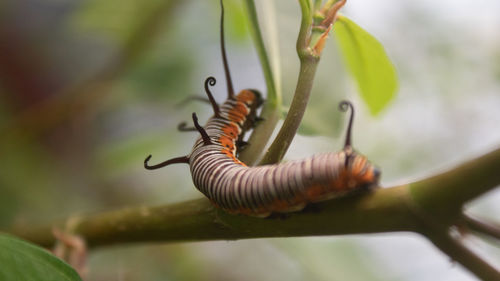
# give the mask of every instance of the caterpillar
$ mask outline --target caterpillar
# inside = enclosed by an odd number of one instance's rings
[[[377,185],[380,171],[363,156],[353,151],[351,143],[351,132],[354,115],[354,107],[349,101],[342,101],[339,105],[340,110],[345,111],[351,110],[345,145],[342,151],[317,155],[307,158],[279,164],[249,167],[237,158],[237,153],[243,141],[243,135],[258,121],[257,110],[263,103],[261,95],[258,91],[250,89],[241,90],[238,94],[234,94],[225,50],[223,26],[224,11],[222,6],[221,19],[221,50],[228,92],[227,100],[221,105],[216,103],[209,86],[215,85],[216,81],[214,77],[208,77],[205,81],[205,91],[215,113],[204,126],[199,125],[196,113],[191,114],[194,126],[186,129],[185,124],[178,128],[184,131],[198,131],[200,136],[196,141],[190,154],[180,157],[173,158],[155,165],[149,165],[150,155],[144,160],[144,168],[151,170],[161,168],[171,164],[180,163],[189,164],[194,185],[200,191],[215,205],[230,213],[266,217],[273,213],[299,211],[308,204],[326,200],[356,191],[368,189]]]

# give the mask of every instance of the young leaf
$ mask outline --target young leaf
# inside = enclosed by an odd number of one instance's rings
[[[380,42],[366,31],[349,19],[344,16],[340,15],[337,23],[334,28],[337,41],[350,73],[355,78],[363,100],[367,105],[372,115],[376,115],[386,107],[389,102],[395,95],[398,85],[396,70],[386,53]]]
[[[68,265],[45,250],[39,247],[14,237],[7,235],[0,234],[0,280],[10,281],[11,280],[18,280],[43,281],[47,280],[56,281],[82,281],[76,272]]]

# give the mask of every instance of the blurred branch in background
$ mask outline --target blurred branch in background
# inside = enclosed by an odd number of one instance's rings
[[[226,240],[267,237],[281,237],[367,233],[403,231],[412,231],[422,234],[428,238],[440,249],[479,277],[489,280],[500,280],[500,273],[466,248],[459,239],[452,238],[449,227],[461,224],[462,208],[464,204],[493,189],[500,184],[500,173],[496,170],[500,165],[500,148],[489,153],[460,165],[453,169],[429,178],[399,186],[378,189],[367,195],[332,200],[316,204],[302,212],[289,214],[267,219],[231,215],[213,207],[206,198],[160,207],[143,207],[131,208],[98,214],[74,216],[60,222],[38,227],[31,225],[17,226],[8,232],[46,247],[51,247],[55,242],[51,229],[55,227],[84,237],[90,247],[100,247],[121,243],[162,241],[166,242],[185,241]]]
[[[164,20],[169,18],[180,2],[167,0],[168,1],[160,1],[154,9],[150,9],[150,14],[141,17],[142,21],[137,24],[123,44],[123,47],[108,64],[88,78],[73,85],[67,86],[58,92],[47,97],[38,102],[33,104],[19,112],[5,127],[1,129],[1,134],[10,136],[12,134],[32,137],[42,133],[56,126],[65,120],[69,119],[80,114],[98,101],[109,91],[112,86],[111,82],[125,72],[134,62],[150,45],[160,31]],[[9,138],[3,138],[4,142],[10,140]],[[19,75],[14,72],[13,75]]]

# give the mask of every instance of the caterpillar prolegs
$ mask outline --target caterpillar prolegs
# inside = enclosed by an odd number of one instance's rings
[[[265,217],[274,212],[286,212],[302,210],[307,204],[329,199],[376,186],[381,173],[365,157],[353,151],[351,144],[351,131],[354,114],[354,109],[351,103],[344,101],[339,104],[341,110],[346,111],[350,108],[351,112],[344,149],[339,152],[316,155],[305,159],[272,165],[248,167],[237,158],[238,145],[242,142],[244,133],[254,125],[257,119],[256,111],[263,102],[259,91],[246,89],[234,95],[224,47],[223,24],[223,9],[221,15],[221,48],[228,92],[227,100],[219,107],[208,88],[215,84],[215,78],[210,77],[205,80],[205,90],[215,113],[203,127],[199,125],[196,113],[192,115],[194,126],[191,130],[197,130],[201,136],[196,140],[190,155],[174,158],[153,166],[148,165],[151,155],[146,158],[144,163],[145,169],[155,169],[176,163],[189,163],[194,185],[217,206],[230,213]]]

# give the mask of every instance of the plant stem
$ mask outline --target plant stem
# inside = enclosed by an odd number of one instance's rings
[[[416,204],[420,209],[439,217],[443,220],[447,220],[450,225],[459,220],[464,203],[483,194],[500,184],[500,175],[499,171],[500,163],[500,148],[473,160],[466,162],[458,167],[443,173],[428,178],[411,185],[410,191]]]
[[[183,241],[226,240],[249,238],[327,235],[397,231],[414,231],[426,234],[429,228],[424,224],[428,217],[439,218],[441,213],[455,217],[456,215],[445,211],[455,205],[445,196],[438,196],[443,200],[439,209],[432,208],[426,209],[428,205],[421,201],[417,205],[414,197],[415,189],[428,187],[421,183],[429,181],[426,179],[405,185],[378,189],[371,193],[360,196],[355,196],[327,201],[313,205],[314,211],[307,211],[285,214],[286,219],[268,219],[231,215],[212,206],[206,198],[159,207],[139,207],[89,215],[74,216],[66,220],[35,228],[32,224],[16,227],[9,232],[41,245],[50,247],[53,243],[52,227],[57,227],[63,230],[67,229],[66,225],[70,225],[70,231],[85,238],[90,246],[102,246],[119,243],[160,241],[167,242]],[[469,174],[481,173],[494,156],[500,161],[500,148],[488,154],[463,164],[454,169],[433,177],[434,188],[429,187],[427,192],[444,193],[441,189],[442,183],[447,181],[449,174],[455,174],[457,182],[466,181]],[[457,185],[455,189],[446,189],[450,198],[459,198],[470,196],[466,201],[473,200],[478,194],[469,193],[470,186]],[[486,173],[482,180],[489,183],[489,191],[500,184],[500,178],[495,182],[487,177],[497,177]],[[431,194],[420,200],[433,200]],[[470,167],[469,173],[463,173],[464,167]],[[458,193],[466,195],[459,197],[453,195]],[[450,220],[445,218],[445,222]]]
[[[307,59],[302,59],[301,62],[300,69],[296,91],[286,118],[278,134],[265,155],[259,164],[272,164],[278,162],[283,158],[297,131],[306,109],[310,94],[312,89],[314,77],[319,59],[310,57]]]
[[[497,225],[493,225],[480,220],[465,214],[462,217],[467,227],[476,232],[480,234],[487,235],[493,238],[500,239],[500,229]]]
[[[459,263],[478,277],[483,280],[490,280],[488,281],[500,280],[500,272],[495,268],[466,247],[463,243],[456,238],[452,237],[447,231],[447,229],[436,229],[436,230],[422,233],[438,248],[453,260]]]
[[[417,226],[410,209],[404,203],[408,198],[406,185],[381,189],[362,196],[353,196],[319,203],[303,211],[265,219],[246,216],[231,215],[214,207],[206,198],[159,207],[137,207],[91,215],[79,216],[69,219],[72,223],[61,222],[41,227],[25,226],[14,229],[11,233],[46,247],[51,247],[55,241],[51,233],[52,227],[64,230],[66,225],[72,225],[70,231],[84,237],[89,247],[105,246],[120,243],[151,242],[155,241],[170,242],[216,240],[227,240],[268,237],[282,237],[382,232],[393,231],[415,231]]]
[[[283,158],[297,131],[304,114],[312,88],[315,74],[319,60],[319,56],[314,56],[309,47],[309,38],[312,22],[311,3],[307,0],[299,0],[302,14],[300,29],[296,45],[297,53],[300,60],[300,69],[296,88],[292,102],[286,118],[278,134],[259,164],[270,164],[278,162]]]
[[[261,64],[267,87],[267,99],[260,116],[265,120],[256,127],[249,140],[249,145],[239,153],[239,158],[248,165],[254,164],[257,160],[275,128],[279,118],[280,109],[282,100],[281,93],[277,91],[275,80],[266,50],[260,29],[257,15],[255,5],[253,0],[245,0],[244,3],[246,4],[250,30]]]

